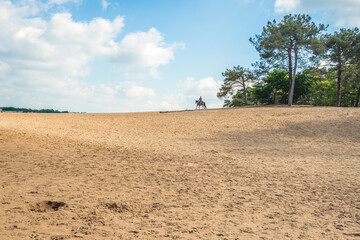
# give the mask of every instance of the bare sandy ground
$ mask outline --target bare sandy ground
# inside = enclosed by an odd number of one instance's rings
[[[351,108],[285,107],[259,107],[250,108],[162,113],[92,114],[34,114],[0,113],[0,239],[234,239],[360,239],[360,109]]]

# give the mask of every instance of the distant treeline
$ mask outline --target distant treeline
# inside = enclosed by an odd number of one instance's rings
[[[5,112],[6,111],[18,112],[31,113],[70,113],[67,111],[61,111],[50,109],[39,109],[41,110],[27,108],[23,108],[7,107],[0,107],[1,110]]]

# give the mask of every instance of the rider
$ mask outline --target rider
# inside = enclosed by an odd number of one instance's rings
[[[199,99],[199,103],[202,103],[202,97],[200,95]]]

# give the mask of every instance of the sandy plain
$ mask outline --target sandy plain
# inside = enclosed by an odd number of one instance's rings
[[[221,239],[360,239],[360,109],[351,108],[311,107],[253,107],[249,108],[192,111],[161,113],[157,112],[112,114],[44,114],[0,113],[0,239]]]

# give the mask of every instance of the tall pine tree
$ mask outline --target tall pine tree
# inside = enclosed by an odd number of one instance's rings
[[[300,63],[304,65],[308,64],[317,57],[322,49],[319,39],[321,32],[325,30],[326,26],[322,24],[317,25],[311,21],[311,17],[308,15],[299,15],[286,15],[282,21],[278,23],[274,20],[270,22],[263,28],[263,32],[259,35],[255,35],[255,38],[250,38],[250,42],[253,44],[260,55],[261,62],[260,66],[265,66],[270,69],[276,67],[281,66],[288,69],[289,77],[289,91],[288,104],[290,107],[293,103],[296,73],[298,68],[298,64]]]
[[[347,65],[351,63],[351,60],[354,60],[357,53],[354,50],[355,46],[356,34],[356,29],[340,29],[339,33],[338,31],[334,32],[334,34],[329,34],[325,36],[325,42],[326,50],[325,57],[333,64],[335,69],[337,73],[337,97],[336,106],[339,107],[341,103],[340,104],[341,98],[341,92],[343,76],[343,72]]]

